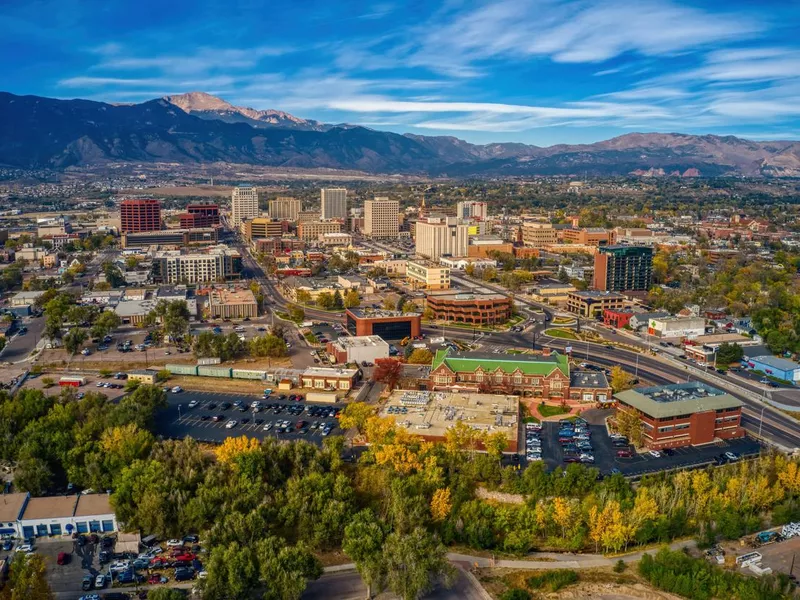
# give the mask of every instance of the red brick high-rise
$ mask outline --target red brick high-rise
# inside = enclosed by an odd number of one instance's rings
[[[220,224],[219,206],[215,204],[191,204],[187,206],[187,212],[180,215],[181,228],[202,228],[215,226]]]
[[[161,209],[159,201],[155,199],[127,199],[122,201],[120,208],[121,224],[121,233],[155,231],[161,229]]]

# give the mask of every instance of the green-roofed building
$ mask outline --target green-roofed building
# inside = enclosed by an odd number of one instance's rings
[[[610,395],[611,391],[605,378],[601,373],[590,380],[582,378],[578,388],[572,385],[568,357],[554,352],[548,355],[517,355],[482,353],[454,353],[449,350],[439,350],[433,359],[430,376],[430,387],[434,390],[455,390],[508,393],[517,395],[547,398],[570,398],[588,401],[605,401]]]

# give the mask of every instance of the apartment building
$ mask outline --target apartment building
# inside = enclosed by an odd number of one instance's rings
[[[342,229],[342,223],[339,221],[316,221],[314,222],[301,222],[298,226],[298,239],[308,242],[317,242],[321,236],[328,233],[340,233]]]
[[[416,240],[415,253],[420,256],[437,262],[441,256],[468,257],[469,235],[469,226],[462,223],[459,219],[442,215],[432,215],[417,222],[415,230]]]
[[[121,225],[120,230],[122,233],[160,230],[162,226],[161,217],[161,209],[160,202],[155,199],[124,199],[120,205],[120,221]]]
[[[336,219],[347,219],[347,190],[344,188],[321,188],[321,220]]]
[[[239,227],[244,220],[254,219],[259,216],[259,207],[257,189],[250,185],[240,185],[233,189],[232,193],[231,208],[231,223],[233,227]]]
[[[238,251],[222,244],[210,248],[205,252],[182,253],[181,251],[158,251],[152,256],[153,272],[153,278],[155,282],[172,284],[183,283],[213,283],[238,278],[242,270],[242,258]]]
[[[440,265],[431,264],[420,262],[409,261],[406,270],[406,278],[408,283],[412,289],[437,290],[445,290],[450,289],[450,268]]]
[[[375,199],[365,201],[364,210],[364,223],[363,232],[365,236],[375,239],[393,239],[398,237],[399,231],[399,201],[390,199],[385,197],[376,197]]]
[[[316,210],[307,210],[298,212],[297,221],[298,223],[313,222],[320,221],[321,217],[320,211]]]
[[[255,318],[258,316],[258,305],[253,292],[249,289],[232,290],[224,288],[210,290],[208,296],[208,307],[209,313],[212,318],[234,319]]]
[[[644,292],[649,291],[652,283],[652,272],[653,250],[650,246],[632,246],[614,245],[599,248],[594,260],[594,271],[593,286],[596,290],[621,292],[626,291],[637,291]]]
[[[271,218],[278,220],[297,221],[301,208],[301,201],[291,197],[278,197],[268,202],[268,212]]]
[[[557,230],[549,223],[535,223],[524,223],[522,226],[522,240],[524,245],[537,248],[557,243],[558,237]]]
[[[142,248],[154,245],[169,246],[182,246],[193,245],[216,244],[218,240],[218,229],[210,228],[174,229],[124,233],[121,237],[121,244],[123,248]]]

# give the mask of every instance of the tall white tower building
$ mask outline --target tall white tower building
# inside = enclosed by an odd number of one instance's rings
[[[231,208],[231,224],[234,228],[238,228],[243,220],[248,220],[259,216],[259,208],[258,197],[256,188],[250,185],[241,185],[234,188],[232,193]]]
[[[387,238],[397,238],[399,230],[399,201],[390,199],[385,197],[377,197],[373,200],[369,200],[365,201],[364,212],[364,234],[369,237],[376,239]]]
[[[347,219],[347,190],[344,188],[321,188],[321,220],[334,219]]]

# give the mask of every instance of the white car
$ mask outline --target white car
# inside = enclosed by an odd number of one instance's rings
[[[231,420],[227,422],[225,426],[227,429],[231,429],[238,425],[238,421],[236,420]]]
[[[724,453],[725,458],[726,458],[730,461],[734,462],[739,460],[739,456],[732,452],[728,451]]]
[[[660,452],[656,450],[650,450],[649,453],[650,456],[654,458],[659,458],[662,456]]]
[[[101,589],[105,586],[106,580],[106,579],[105,575],[101,573],[96,576],[94,584],[97,589]]]
[[[183,541],[178,539],[171,539],[166,542],[167,547],[178,547],[183,546]]]
[[[24,544],[16,547],[16,552],[21,552],[30,553],[34,551],[34,547],[30,544]]]
[[[196,400],[193,400],[188,403],[188,407],[191,408],[195,408],[200,403]]]
[[[131,565],[130,561],[118,561],[111,564],[109,568],[110,571],[126,571],[130,569]]]
[[[263,431],[268,431],[272,429],[273,425],[273,423],[271,422],[266,422],[263,427]]]
[[[171,389],[172,393],[179,393],[183,391],[181,387],[180,386],[176,386]]]

